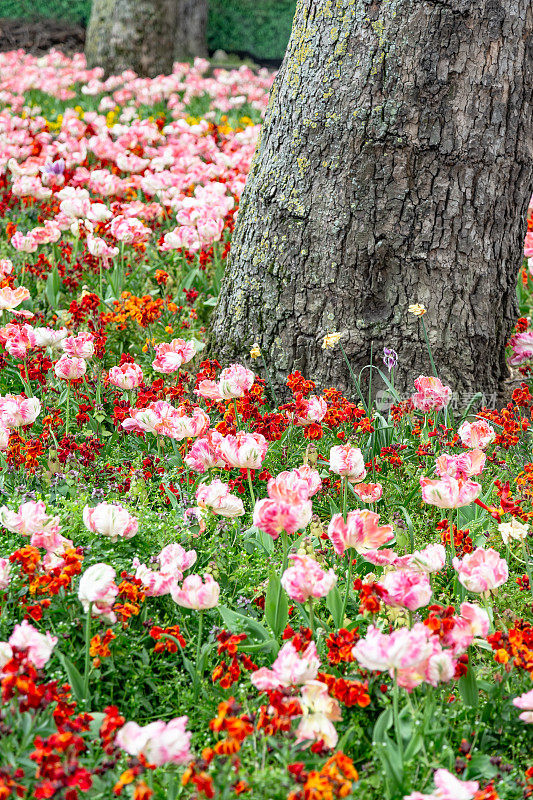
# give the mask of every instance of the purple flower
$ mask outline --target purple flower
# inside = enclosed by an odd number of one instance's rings
[[[54,162],[47,162],[42,169],[42,172],[48,175],[52,175],[57,176],[63,175],[65,167],[64,159],[61,158]]]
[[[388,367],[389,372],[397,366],[398,360],[398,356],[395,350],[385,347],[383,351],[383,363]]]

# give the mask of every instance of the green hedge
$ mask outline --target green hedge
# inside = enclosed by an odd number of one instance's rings
[[[282,59],[289,38],[296,0],[210,0],[208,34],[208,45],[211,50],[222,49],[229,52],[245,52],[259,59]],[[86,24],[90,14],[91,0],[41,0],[37,3],[33,0],[0,0],[0,17],[34,17],[36,13],[40,16],[76,23]]]

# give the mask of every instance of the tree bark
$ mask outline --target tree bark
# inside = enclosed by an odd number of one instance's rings
[[[333,385],[351,393],[349,374],[339,350],[322,350],[322,336],[337,330],[356,373],[371,361],[380,365],[382,347],[394,348],[400,356],[395,378],[402,392],[410,388],[417,374],[432,374],[419,320],[407,312],[408,304],[420,302],[428,309],[424,319],[439,375],[464,399],[478,390],[492,396],[508,374],[503,350],[516,315],[516,279],[522,255],[526,208],[533,178],[532,68],[533,64],[533,11],[529,0],[298,0],[290,42],[273,88],[261,138],[242,199],[224,285],[212,322],[212,347],[221,362],[244,358],[251,343],[258,340],[279,385],[294,368],[325,386]]]
[[[86,40],[85,53],[89,67],[100,66],[104,68],[106,75],[119,73],[126,69],[133,69],[137,74],[150,77],[170,73],[175,60],[186,60],[195,56],[204,56],[206,51],[207,0],[93,0]]]
[[[174,60],[179,61],[185,61],[197,57],[204,57],[208,56],[207,45],[208,0],[180,0],[178,12],[174,52]]]

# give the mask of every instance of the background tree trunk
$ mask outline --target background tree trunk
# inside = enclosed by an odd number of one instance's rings
[[[132,69],[140,75],[152,77],[170,73],[174,60],[183,60],[206,53],[207,0],[93,0],[90,20],[87,32],[85,52],[89,66],[102,66],[107,75],[119,73],[125,69]]]
[[[203,57],[208,56],[207,42],[208,0],[180,0],[178,9],[174,53],[174,61],[185,61],[198,56]]]
[[[478,389],[491,396],[507,375],[503,350],[516,314],[516,278],[522,255],[525,215],[533,174],[532,110],[533,14],[529,0],[298,0],[290,43],[274,85],[260,141],[243,196],[224,285],[212,322],[212,342],[220,361],[244,358],[252,342],[257,339],[279,383],[295,368],[320,384],[349,390],[349,375],[339,350],[324,351],[320,344],[326,332],[338,331],[355,371],[369,363],[371,347],[377,364],[384,346],[396,348],[400,359],[396,377],[401,390],[409,389],[418,373],[432,374],[419,320],[406,312],[409,303],[421,302],[429,309],[424,318],[439,374],[464,398]]]

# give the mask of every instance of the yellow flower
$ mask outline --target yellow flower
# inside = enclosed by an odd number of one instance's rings
[[[327,334],[323,337],[322,346],[323,349],[332,349],[339,341],[342,335],[340,332],[334,332]]]
[[[427,310],[424,305],[419,303],[415,303],[417,304],[412,304],[408,306],[408,312],[414,315],[419,317],[425,314]]]
[[[252,347],[250,354],[251,358],[254,359],[258,358],[261,354],[261,352],[259,346],[257,342],[255,342]]]

